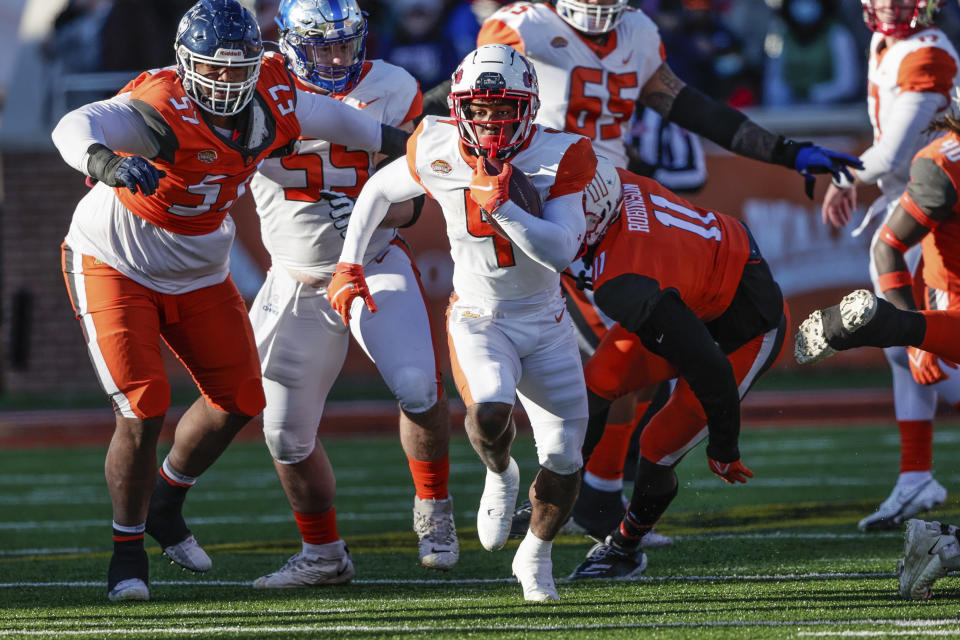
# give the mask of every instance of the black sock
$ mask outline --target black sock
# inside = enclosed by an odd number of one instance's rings
[[[144,547],[144,534],[123,532],[113,528],[113,543],[114,549],[108,571],[108,592],[121,581],[132,578],[140,578],[146,585],[148,581],[148,559]]]
[[[175,545],[182,541],[190,535],[190,530],[186,525],[182,515],[182,506],[189,488],[171,483],[162,473],[158,473],[154,491],[151,498],[146,524],[146,531],[164,547]]]

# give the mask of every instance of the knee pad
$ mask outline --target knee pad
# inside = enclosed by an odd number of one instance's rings
[[[315,448],[316,443],[317,425],[309,426],[294,426],[290,424],[282,424],[264,421],[263,429],[264,439],[272,457],[282,464],[296,464],[307,458]]]
[[[164,415],[170,406],[170,384],[164,379],[157,379],[148,381],[132,388],[120,390],[119,394],[122,398],[111,398],[117,408],[121,408],[120,414],[126,417],[151,418]],[[126,415],[122,408],[124,398],[128,404],[134,415]]]
[[[420,368],[409,366],[405,366],[395,370],[388,384],[404,410],[410,413],[421,413],[428,410],[436,404],[437,398],[437,385],[435,377],[428,374]]]
[[[587,418],[579,420],[558,421],[550,425],[538,425],[534,432],[539,464],[544,468],[559,475],[568,475],[579,471],[583,465],[581,450],[587,423]]]

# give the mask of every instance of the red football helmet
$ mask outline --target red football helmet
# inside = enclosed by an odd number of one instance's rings
[[[868,28],[875,32],[896,37],[905,37],[933,25],[934,19],[946,0],[861,0],[864,20]]]

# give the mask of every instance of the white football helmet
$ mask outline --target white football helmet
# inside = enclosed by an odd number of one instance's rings
[[[556,0],[556,11],[560,17],[578,31],[589,34],[600,34],[610,32],[616,27],[628,5],[628,0],[615,0],[610,4],[591,4],[576,0]]]
[[[521,54],[511,47],[501,44],[489,44],[480,47],[467,55],[457,68],[452,77],[451,93],[447,96],[452,116],[457,121],[462,144],[471,152],[478,156],[505,159],[516,153],[532,132],[534,119],[539,108],[538,83],[533,65]],[[515,118],[483,122],[484,126],[498,125],[498,134],[492,135],[488,129],[479,128],[480,122],[475,122],[467,109],[474,98],[501,101],[513,101],[517,103],[517,114]]]
[[[892,6],[886,9],[878,9],[876,0],[861,0],[864,21],[870,30],[879,33],[896,37],[905,37],[933,25],[935,17],[944,4],[946,0],[916,0],[912,2],[894,2]],[[881,15],[879,11],[887,11],[887,15]]]
[[[588,248],[595,245],[602,239],[610,225],[619,218],[623,198],[621,181],[617,169],[610,160],[603,156],[597,155],[598,161],[594,178],[584,191],[584,210],[586,221],[585,243]]]

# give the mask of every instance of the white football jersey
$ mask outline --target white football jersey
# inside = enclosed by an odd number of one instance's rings
[[[931,28],[916,33],[885,48],[878,54],[878,49],[885,36],[875,33],[871,41],[868,71],[868,111],[873,130],[875,146],[881,139],[885,128],[895,119],[910,115],[896,113],[895,101],[898,96],[906,92],[920,92],[943,93],[945,97],[943,110],[951,104],[950,93],[960,79],[957,75],[958,59],[956,50],[942,31]],[[898,162],[895,169],[878,180],[878,185],[886,196],[899,197],[909,180],[910,161],[918,151],[939,134],[918,135],[907,153],[903,154],[902,162]]]
[[[455,121],[427,115],[408,144],[407,160],[413,177],[439,203],[444,215],[454,266],[453,280],[454,290],[460,298],[483,306],[499,301],[529,300],[544,295],[555,298],[559,289],[559,274],[534,260],[494,231],[493,227],[482,218],[480,209],[470,196],[470,186],[474,171],[463,154]],[[535,125],[530,140],[510,161],[511,166],[530,177],[544,203],[553,198],[573,192],[570,185],[556,180],[560,166],[568,149],[584,138]]]
[[[627,126],[642,88],[664,60],[665,56],[658,30],[654,22],[640,10],[626,8],[618,25],[609,35],[607,45],[602,47],[586,39],[558,16],[551,4],[518,2],[503,7],[485,21],[478,37],[478,46],[501,42],[522,52],[534,65],[538,77],[541,106],[536,119],[539,124],[584,136],[590,139],[597,153],[610,159],[617,167],[625,168],[627,164],[624,142]]]
[[[321,190],[355,198],[374,169],[374,154],[321,140],[303,138],[298,141],[296,152],[285,157],[272,157],[263,161],[250,185],[260,218],[262,239],[274,262],[295,271],[321,278],[333,273],[342,248],[342,223],[338,229],[330,215],[330,207]],[[380,60],[366,61],[359,81],[349,92],[332,96],[391,126],[398,126],[420,115],[422,98],[417,81],[403,69]],[[397,233],[393,228],[375,231],[364,257],[364,264],[383,251]],[[298,83],[298,88],[309,90],[309,86]]]

